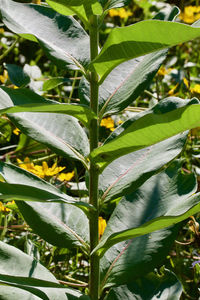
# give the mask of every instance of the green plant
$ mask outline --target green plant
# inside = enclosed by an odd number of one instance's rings
[[[179,155],[184,147],[189,129],[199,126],[200,105],[197,99],[186,100],[174,97],[166,98],[150,109],[136,115],[129,119],[112,132],[103,145],[99,145],[99,125],[103,117],[119,113],[132,103],[148,86],[161,65],[167,54],[166,48],[200,36],[199,20],[191,26],[173,22],[179,11],[175,6],[169,13],[160,13],[152,20],[137,23],[127,27],[113,29],[99,53],[98,36],[103,20],[109,9],[124,6],[127,1],[119,0],[47,0],[47,5],[20,4],[10,0],[1,0],[0,7],[3,22],[9,29],[22,37],[38,43],[49,58],[61,67],[81,72],[83,76],[79,85],[81,104],[53,102],[26,88],[30,81],[27,74],[15,66],[9,66],[11,80],[18,85],[19,89],[11,89],[4,86],[0,87],[0,112],[8,117],[23,133],[47,146],[57,154],[80,163],[84,166],[88,183],[88,201],[68,195],[42,179],[12,164],[0,162],[0,173],[6,182],[0,182],[0,199],[15,199],[20,211],[31,228],[50,244],[69,249],[77,248],[89,258],[90,263],[89,286],[87,295],[59,284],[55,277],[34,258],[5,243],[0,242],[0,292],[2,299],[28,299],[31,292],[33,299],[107,299],[149,299],[157,296],[178,299],[182,292],[181,284],[172,272],[162,269],[156,274],[153,270],[162,264],[177,234],[181,221],[198,212],[200,205],[200,194],[194,194],[197,188],[196,179],[193,174],[184,174],[181,169],[181,160],[171,161]],[[113,200],[119,202],[111,216],[104,233],[99,242],[98,221],[102,205]],[[66,80],[57,78],[56,82],[50,83],[55,86]],[[72,15],[76,15],[81,21],[85,29],[80,24]],[[88,138],[83,126],[89,131]]]

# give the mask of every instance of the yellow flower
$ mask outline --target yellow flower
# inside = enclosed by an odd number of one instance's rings
[[[59,174],[58,179],[61,181],[70,181],[74,176],[74,171],[66,173],[63,173]]]
[[[120,120],[116,123],[119,125],[120,125],[124,122],[121,120]]]
[[[128,17],[132,15],[133,14],[129,11],[125,10],[125,8],[120,8],[118,9],[113,9],[109,10],[109,14],[111,18],[112,17],[118,16],[122,19],[128,18]]]
[[[184,76],[183,81],[184,83],[187,88],[189,88],[189,82]]]
[[[0,200],[0,212],[5,212],[6,213],[11,211],[11,209],[6,206],[11,206],[15,204],[14,199],[12,202],[8,202],[4,205]]]
[[[98,219],[98,223],[99,233],[99,237],[100,239],[103,234],[107,224],[106,225],[106,220],[104,219],[100,216]]]
[[[197,93],[200,94],[200,84],[197,84],[192,88],[189,90],[193,93]]]
[[[3,82],[3,84],[7,81],[8,77],[8,73],[7,70],[4,70],[3,73],[3,75],[0,75],[0,80],[2,84]]]
[[[20,129],[16,128],[13,130],[13,132],[15,135],[19,135],[20,133]]]
[[[184,9],[184,13],[183,11],[180,15],[180,19],[184,21],[185,23],[189,23],[190,24],[198,20],[199,18],[200,20],[200,6],[186,6]]]
[[[7,212],[11,211],[9,208],[5,207],[1,201],[0,202],[0,212]]]
[[[54,163],[52,167],[49,167],[47,163],[48,162],[43,161],[42,164],[43,165],[34,165],[34,163],[30,161],[31,160],[27,157],[26,157],[23,162],[19,159],[17,159],[17,161],[20,167],[36,175],[41,178],[48,177],[52,177],[50,176],[56,175],[62,171],[66,167],[57,167],[57,163]]]
[[[168,95],[172,96],[175,95],[175,91],[177,88],[179,84],[178,82],[168,93]]]
[[[122,18],[127,18],[133,14],[131,12],[124,9],[125,8],[120,8],[119,11],[119,17]]]
[[[166,70],[164,66],[161,66],[159,70],[158,71],[158,75],[163,76],[168,75],[172,70],[172,68],[167,69]]]
[[[3,34],[4,33],[4,29],[2,28],[0,28],[0,34]]]
[[[103,118],[101,121],[100,126],[105,127],[111,130],[112,131],[114,131],[115,127],[114,129],[114,122],[112,118],[110,117],[106,117],[108,118]]]

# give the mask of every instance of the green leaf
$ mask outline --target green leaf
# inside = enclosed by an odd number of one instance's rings
[[[35,300],[39,299],[50,300],[67,300],[82,299],[89,300],[88,297],[75,290],[66,288],[58,283],[55,277],[43,266],[36,260],[14,247],[6,244],[0,241],[0,283],[1,281],[0,290],[1,300],[18,300],[20,299],[27,300],[31,299]]]
[[[47,91],[53,89],[58,86],[64,83],[68,83],[71,81],[67,78],[61,77],[53,77],[55,78],[51,78],[45,81],[43,85],[43,91]]]
[[[88,226],[88,220],[85,214],[81,210],[74,206],[63,203],[28,203],[21,201],[17,201],[17,205],[26,221],[35,232],[48,242],[56,246],[70,248],[77,246],[85,247],[89,238],[88,235],[89,231]],[[0,163],[0,173],[7,182],[14,184],[18,184],[22,183],[28,186],[32,183],[35,186],[43,190],[57,193],[60,191],[53,186],[30,173],[13,165],[4,163]]]
[[[8,73],[8,75],[12,83],[18,87],[23,87],[29,84],[30,82],[30,77],[25,73],[21,67],[13,64],[5,64],[5,68],[7,69]]]
[[[2,20],[10,30],[24,37],[33,41],[39,42],[40,45],[49,58],[55,61],[61,68],[80,69],[84,72],[84,67],[88,65],[90,59],[89,56],[89,38],[87,34],[78,22],[74,18],[60,15],[50,8],[46,6],[42,6],[30,4],[25,4],[19,3],[9,0],[1,0],[0,9],[2,16]],[[44,30],[45,27],[48,30]]]
[[[9,200],[13,199],[15,200],[19,200],[43,202],[56,202],[72,204],[76,206],[85,210],[86,207],[87,211],[90,207],[90,205],[84,202],[74,200],[72,197],[65,194],[61,195],[56,194],[52,193],[46,191],[32,186],[32,185],[28,186],[23,184],[12,184],[1,182],[0,183],[0,199],[4,199]]]
[[[122,110],[132,103],[149,85],[162,63],[166,56],[168,50],[164,50],[151,54],[146,55],[140,58],[134,59],[123,63],[118,66],[113,70],[111,72],[99,88],[99,114],[100,118],[108,114],[113,114],[118,112]],[[83,104],[89,105],[90,99],[90,88],[88,82],[83,76],[79,86],[79,93],[80,99]],[[160,11],[160,17],[166,20],[173,20],[178,13],[179,10],[175,7],[167,14]]]
[[[90,154],[90,158],[95,162],[99,171],[102,172],[105,167],[114,160],[124,155],[152,145],[179,133],[198,126],[200,125],[199,112],[200,114],[200,106],[198,100],[194,98],[190,101],[174,97],[170,97],[161,101],[151,109],[138,115],[138,119],[134,120],[132,124],[130,120],[122,126],[126,129],[114,139],[108,143],[96,149]],[[120,130],[121,126],[116,130]],[[113,136],[116,134],[113,131]]]
[[[123,63],[118,66],[113,70],[111,72],[102,84],[99,89],[99,113],[101,118],[104,116],[117,113],[125,108],[133,102],[148,86],[152,80],[162,63],[166,56],[167,52],[166,50],[147,55],[141,58],[131,60]],[[83,104],[89,105],[90,99],[90,89],[88,81],[83,77],[80,82],[79,89],[79,93],[80,99]]]
[[[182,150],[185,144],[187,137],[187,133],[183,133],[176,136],[163,141],[154,145],[126,155],[119,158],[112,162],[102,173],[99,178],[99,188],[102,201],[108,201],[124,195],[134,191],[140,186],[149,178],[157,172],[164,165],[169,162],[179,154]]]
[[[83,156],[87,156],[89,152],[89,142],[86,134],[82,127],[79,125],[78,120],[73,117],[62,114],[48,113],[18,113],[16,114],[9,114],[8,116],[15,125],[18,128],[25,134],[37,141],[45,145],[56,153],[65,157],[69,157],[74,159],[79,160],[87,167],[87,164]]]
[[[8,120],[6,120],[2,118],[0,118],[0,144],[4,144],[10,141],[12,134],[12,129],[11,124],[9,124]]]
[[[118,286],[131,283],[142,277],[146,274],[153,271],[155,268],[159,268],[165,261],[168,254],[172,247],[177,236],[181,226],[179,224],[152,233],[137,237],[132,240],[125,241],[115,245],[110,248],[104,255],[100,260],[101,280],[101,290],[109,287]],[[142,211],[140,207],[140,210],[137,209],[135,210],[141,214]]]
[[[179,169],[181,165],[177,162],[168,167],[165,171],[154,176],[148,180],[135,192],[122,199],[114,211],[100,242],[94,252],[101,256],[111,247],[117,243],[153,232],[175,224],[186,219],[198,211],[200,207],[200,198],[199,194],[192,196],[196,189],[196,180],[194,174],[186,175],[182,174]],[[116,232],[116,228],[120,228],[120,231]],[[140,211],[137,212],[137,206]]]
[[[62,203],[30,203],[22,201],[18,201],[16,203],[26,222],[34,231],[37,234],[41,237],[46,241],[51,244],[58,247],[70,249],[76,247],[82,247],[88,250],[89,230],[88,219],[84,213],[81,210],[74,206]]]
[[[100,2],[104,8],[104,9],[109,10],[107,9],[117,8],[125,6],[129,4],[130,0],[100,0]]]
[[[66,4],[66,0],[46,0],[47,3],[56,11],[61,14],[66,15],[77,15],[80,19],[85,25],[87,27],[89,27],[89,23],[88,16],[92,13],[96,15],[101,15],[103,11],[102,7],[99,2],[95,0],[85,1],[68,1]]]
[[[111,32],[102,49],[98,56],[91,62],[90,67],[91,70],[95,70],[99,75],[99,83],[102,83],[106,77],[111,71],[112,69],[123,62],[131,59],[140,56],[179,44],[191,40],[200,36],[200,28],[194,27],[179,23],[156,20],[149,20],[145,21],[139,22],[130,26],[118,28],[114,28]]]
[[[47,100],[35,93],[27,89],[11,89],[4,87],[0,87],[0,113],[7,113],[30,112],[34,112],[59,113],[71,115],[78,119],[87,127],[90,123],[92,119],[96,118],[94,113],[87,107],[83,105],[69,104],[61,104],[57,102],[53,101]]]
[[[10,199],[14,198],[16,200],[22,200],[42,202],[57,202],[69,204],[72,204],[82,209],[87,213],[89,209],[90,205],[84,202],[75,200],[71,197],[62,192],[52,185],[31,173],[13,165],[0,162],[0,174],[8,183],[0,182],[0,199]]]
[[[105,299],[106,300],[137,300],[161,299],[174,300],[179,300],[181,296],[183,289],[181,284],[175,275],[175,274],[168,270],[165,270],[163,275],[158,275],[152,272],[130,283],[130,284],[117,287],[111,289]]]
[[[84,4],[84,5],[89,3],[90,4],[95,3],[98,1],[96,0],[69,0],[65,1],[59,0],[57,1],[58,3],[61,2],[59,3],[63,2],[63,5],[67,6],[65,7],[69,6],[79,6],[83,4]]]

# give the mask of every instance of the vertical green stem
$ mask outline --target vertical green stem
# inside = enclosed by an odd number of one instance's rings
[[[1,234],[0,237],[1,242],[4,238],[6,234],[8,225],[8,218],[6,214],[5,213],[4,220],[3,229]]]
[[[98,242],[98,189],[98,178],[99,176],[95,165],[92,161],[90,165],[89,179],[90,177],[89,191],[90,203],[97,209],[93,213],[90,219],[90,252],[97,246]],[[90,258],[90,280],[89,287],[91,300],[97,300],[99,292],[99,260],[98,256],[94,254]],[[90,19],[90,55],[92,61],[98,54],[98,17],[93,15]],[[91,72],[90,77],[90,107],[98,116],[98,76],[96,72]],[[90,151],[92,151],[98,147],[98,120],[93,120],[90,125],[89,133],[90,137]]]

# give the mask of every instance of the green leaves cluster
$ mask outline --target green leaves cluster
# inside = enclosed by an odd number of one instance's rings
[[[79,86],[80,104],[64,104],[49,100],[26,88],[30,78],[19,68],[7,65],[10,78],[20,89],[11,89],[4,86],[0,86],[0,112],[6,115],[24,134],[43,144],[62,157],[81,162],[85,169],[89,173],[90,185],[88,193],[90,198],[89,203],[66,194],[51,184],[24,170],[11,164],[0,162],[0,174],[5,182],[0,182],[0,199],[17,199],[17,205],[25,220],[35,232],[52,245],[69,249],[78,248],[89,256],[92,264],[94,258],[100,265],[96,270],[100,275],[99,297],[103,298],[105,287],[110,289],[105,299],[146,299],[167,293],[174,299],[178,299],[182,291],[181,285],[173,273],[166,269],[161,277],[153,273],[154,268],[163,261],[173,242],[180,226],[178,223],[199,211],[200,203],[199,194],[195,194],[197,187],[195,176],[182,174],[180,161],[170,162],[179,155],[185,144],[189,129],[200,126],[199,114],[200,108],[199,102],[196,98],[183,100],[175,97],[164,99],[152,108],[129,119],[116,129],[102,145],[93,150],[93,138],[92,131],[98,131],[98,125],[104,116],[118,113],[131,104],[150,83],[166,56],[168,47],[193,39],[200,36],[200,28],[174,22],[179,9],[175,8],[162,20],[152,20],[140,22],[127,27],[113,29],[99,53],[94,59],[90,59],[90,46],[94,44],[93,34],[99,30],[94,21],[102,20],[109,9],[124,6],[129,1],[83,0],[47,0],[47,5],[20,4],[11,0],[1,0],[0,7],[3,22],[11,31],[27,39],[38,43],[49,58],[60,67],[79,71],[83,76]],[[29,299],[30,292],[34,299],[89,299],[89,297],[74,290],[63,287],[40,263],[13,247],[0,242],[0,293],[4,299]],[[98,235],[93,232],[92,223],[97,225],[99,205],[95,206],[91,198],[91,193],[98,195],[100,204],[120,197],[119,204],[113,212],[100,242],[91,249],[89,237],[98,240]],[[46,90],[66,81],[61,77],[46,84]],[[95,171],[98,184],[92,185],[91,170]],[[90,94],[98,96],[95,106]],[[90,300],[97,300],[96,296],[90,291]],[[85,28],[73,17],[75,15],[82,21]],[[86,136],[89,129],[90,137]],[[168,167],[163,169],[167,163]]]

